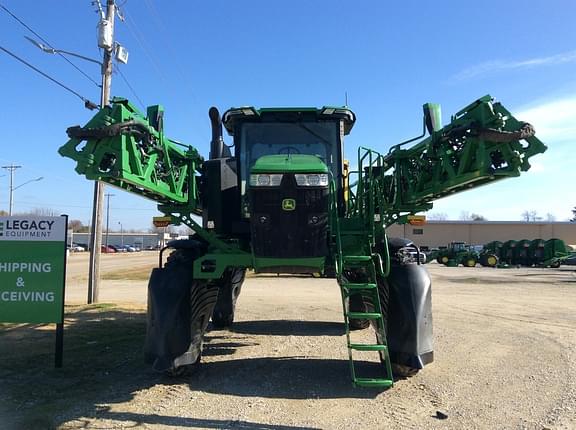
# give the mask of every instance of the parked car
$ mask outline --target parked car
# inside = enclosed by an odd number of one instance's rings
[[[136,248],[130,245],[123,245],[122,249],[123,248],[126,252],[136,252],[137,250]]]
[[[116,249],[111,246],[102,245],[101,248],[101,252],[104,253],[115,253],[117,252]]]
[[[69,247],[70,251],[75,252],[82,252],[86,251],[86,248],[78,244],[72,243],[73,244]]]

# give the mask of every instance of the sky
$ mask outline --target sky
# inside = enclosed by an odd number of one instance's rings
[[[358,145],[385,152],[394,144],[420,134],[423,102],[441,103],[445,125],[451,115],[486,93],[496,98],[520,120],[530,122],[549,149],[531,160],[532,170],[518,177],[436,201],[431,213],[458,220],[463,212],[479,214],[492,221],[521,219],[526,210],[561,221],[569,220],[576,205],[574,155],[576,132],[576,2],[570,1],[409,1],[405,2],[314,0],[232,2],[223,0],[205,1],[118,0],[125,22],[117,20],[115,39],[129,50],[129,64],[117,66],[130,85],[116,72],[112,80],[112,95],[131,98],[137,106],[159,104],[165,107],[165,132],[170,137],[193,145],[207,157],[210,135],[208,107],[217,106],[221,112],[233,106],[251,105],[261,107],[344,105],[346,97],[358,120],[345,145],[346,158],[354,160]],[[0,113],[0,165],[13,163],[23,166],[15,172],[14,190],[14,213],[44,208],[90,224],[93,184],[74,172],[75,162],[58,156],[57,149],[67,141],[66,127],[85,124],[94,113],[85,109],[81,100],[0,51],[0,87],[5,101]],[[100,60],[96,37],[97,13],[89,0],[63,0],[56,2],[29,0],[0,0],[2,4],[54,47]],[[60,57],[42,52],[23,36],[36,37],[0,8],[0,44],[93,102],[99,102],[99,88]],[[157,212],[155,203],[110,187],[110,229],[148,229]],[[7,170],[0,170],[0,210],[8,209],[9,187]],[[100,71],[97,64],[71,60],[98,83]],[[41,176],[43,180],[24,184]]]

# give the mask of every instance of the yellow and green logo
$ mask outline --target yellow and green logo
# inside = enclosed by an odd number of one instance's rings
[[[282,204],[282,209],[285,211],[291,211],[295,210],[296,206],[296,202],[295,199],[287,198],[288,199],[283,199]]]

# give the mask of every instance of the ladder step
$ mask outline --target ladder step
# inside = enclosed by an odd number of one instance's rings
[[[349,319],[377,319],[382,318],[382,314],[377,312],[348,312],[348,314],[347,315]]]
[[[386,379],[364,378],[354,378],[354,386],[364,387],[385,388],[390,388],[393,384],[393,380]]]
[[[385,351],[388,349],[386,345],[378,344],[350,344],[347,346],[351,349],[361,351]]]
[[[350,235],[357,236],[355,235],[367,236],[365,237],[371,236],[370,232],[367,230],[343,230],[345,231],[341,231],[341,235],[344,236]]]
[[[344,262],[352,263],[356,263],[372,261],[372,257],[370,256],[352,256],[348,255],[350,256],[344,256],[343,258]]]
[[[369,290],[376,289],[377,285],[376,284],[368,283],[342,283],[341,287],[348,290]]]

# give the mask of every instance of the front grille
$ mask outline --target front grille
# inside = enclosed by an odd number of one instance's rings
[[[255,255],[259,257],[288,258],[295,258],[318,257],[327,255],[328,247],[328,214],[329,192],[327,188],[297,187],[292,175],[284,175],[281,186],[273,188],[259,187],[253,187],[249,188],[251,207],[251,228],[252,244]],[[294,210],[283,210],[283,203],[284,199],[292,199],[296,202]]]

